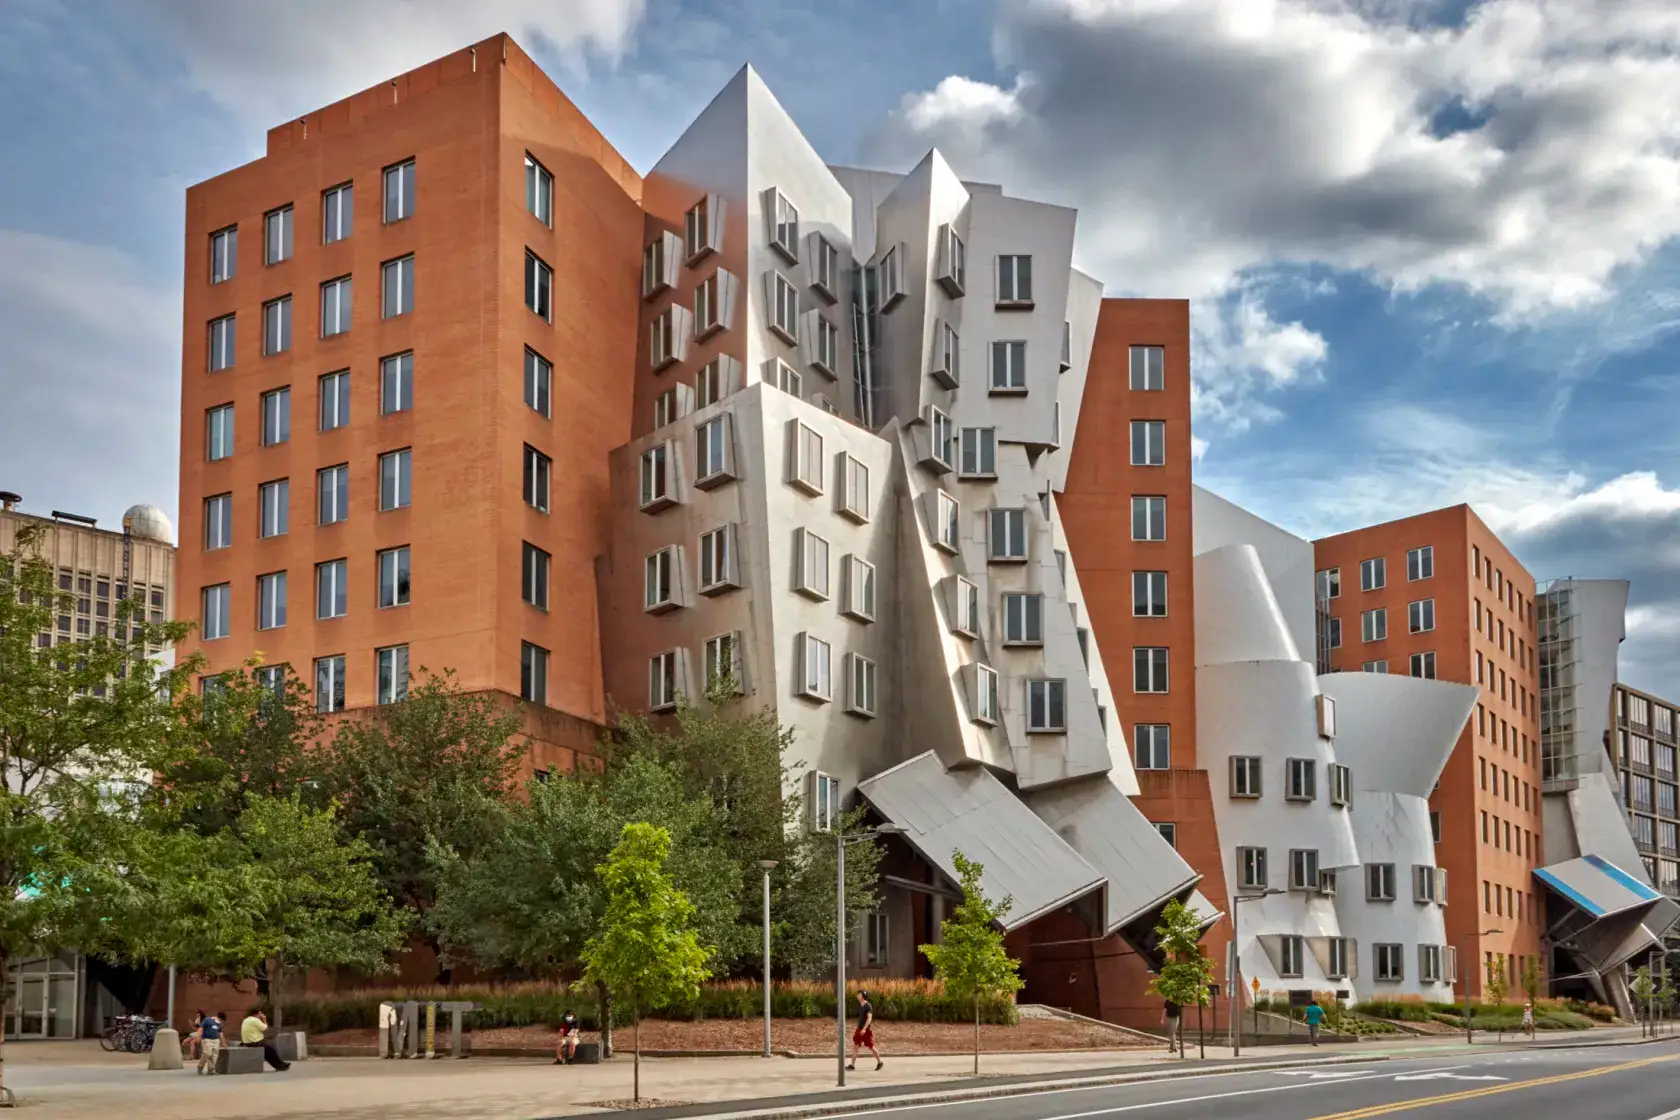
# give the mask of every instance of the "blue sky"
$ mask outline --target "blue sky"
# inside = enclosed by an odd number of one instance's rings
[[[175,506],[183,189],[260,154],[265,128],[498,30],[512,31],[636,166],[646,169],[741,62],[752,61],[827,159],[902,167],[936,144],[963,174],[1081,209],[1078,263],[1118,293],[1193,299],[1200,481],[1293,530],[1311,536],[1469,500],[1536,573],[1634,580],[1623,676],[1660,694],[1680,695],[1680,119],[1680,6],[1665,0],[922,0],[915,4],[878,0],[290,0],[11,0],[0,19],[0,102],[10,109],[0,168],[0,486],[22,492],[30,509],[71,508],[113,523],[133,501]]]

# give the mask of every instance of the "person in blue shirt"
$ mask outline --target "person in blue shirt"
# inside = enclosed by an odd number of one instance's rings
[[[197,1074],[216,1074],[216,1060],[221,1047],[221,1041],[225,1012],[218,1015],[202,1015],[198,1023],[199,1043],[199,1051],[197,1063]]]
[[[1305,1016],[1309,1040],[1312,1046],[1317,1047],[1320,1025],[1324,1016],[1324,1010],[1314,998],[1305,1009]]]

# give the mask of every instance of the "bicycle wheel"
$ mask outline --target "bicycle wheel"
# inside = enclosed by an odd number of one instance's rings
[[[121,1049],[121,1045],[116,1028],[108,1026],[102,1033],[99,1040],[102,1049],[108,1052],[116,1052]]]
[[[127,1052],[137,1054],[145,1052],[144,1037],[142,1032],[131,1027],[125,1036],[124,1044]]]

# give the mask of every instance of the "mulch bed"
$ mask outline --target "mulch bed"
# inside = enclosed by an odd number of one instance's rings
[[[1124,1031],[1089,1022],[1059,1019],[1024,1019],[1016,1026],[982,1025],[979,1041],[983,1052],[1099,1050],[1149,1048],[1151,1044]],[[645,1050],[688,1052],[759,1052],[762,1046],[762,1020],[719,1020],[685,1022],[649,1020],[641,1024],[642,1044]],[[889,1022],[876,1024],[876,1041],[883,1054],[963,1053],[973,1049],[973,1025],[947,1023]],[[773,1049],[804,1054],[832,1054],[835,1043],[836,1023],[827,1019],[779,1019],[773,1021]],[[474,1049],[516,1049],[553,1052],[556,1032],[545,1025],[519,1028],[488,1028],[470,1032]],[[310,1045],[377,1045],[376,1029],[363,1028],[310,1036]],[[635,1045],[636,1029],[625,1027],[614,1030],[614,1050],[627,1055]],[[599,1039],[593,1032],[583,1032],[586,1042]],[[440,1045],[447,1046],[447,1032],[440,1032]]]

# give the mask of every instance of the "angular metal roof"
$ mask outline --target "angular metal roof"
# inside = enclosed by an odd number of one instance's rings
[[[905,830],[905,839],[924,858],[954,881],[959,879],[952,854],[957,851],[983,865],[982,886],[990,898],[1012,897],[1014,905],[1002,924],[1006,932],[1106,887],[1106,878],[989,771],[981,768],[946,769],[933,751],[929,751],[861,782],[857,790],[879,814]]]
[[[1664,897],[1633,876],[1598,855],[1587,855],[1535,870],[1535,875],[1586,913],[1595,918],[1602,918],[1654,903]]]

